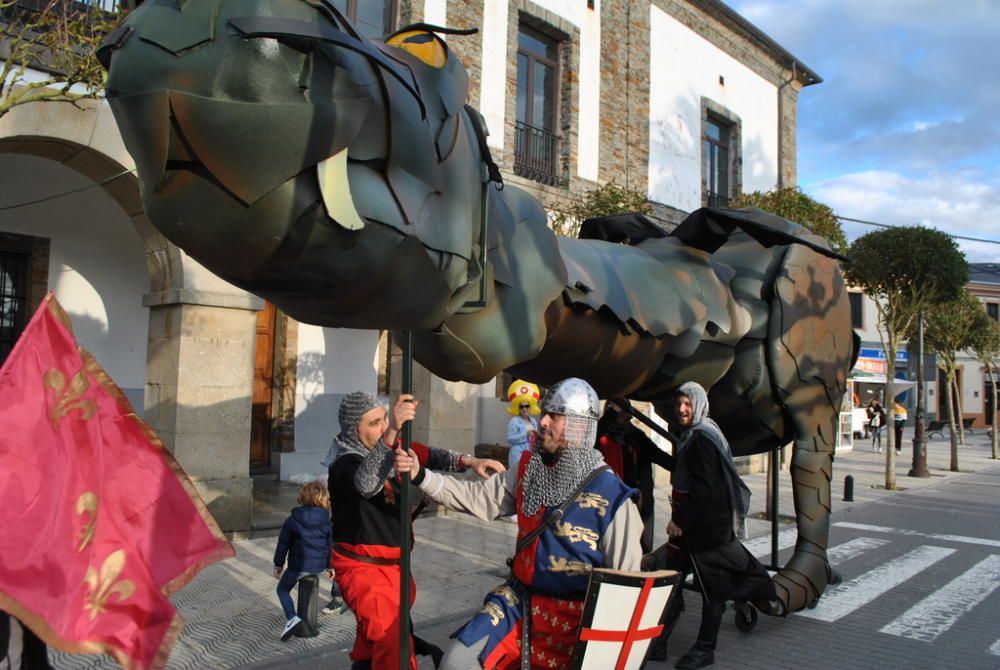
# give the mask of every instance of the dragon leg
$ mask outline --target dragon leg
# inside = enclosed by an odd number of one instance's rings
[[[830,581],[832,576],[827,558],[827,552],[831,507],[831,486],[833,455],[833,445],[817,436],[810,439],[796,440],[793,449],[791,467],[794,503],[798,535],[793,556],[773,579],[779,599],[784,603],[786,613],[813,606]]]
[[[769,328],[768,362],[777,395],[795,435],[791,472],[798,536],[793,556],[774,579],[779,598],[784,602],[786,613],[814,605],[832,579],[826,552],[830,525],[832,468],[840,406],[853,356],[854,343],[849,326],[849,307],[843,279],[832,260],[798,247],[790,247],[784,256],[782,270],[776,279]]]

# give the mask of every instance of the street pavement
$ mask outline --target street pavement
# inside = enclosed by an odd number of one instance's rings
[[[739,633],[730,614],[723,621],[715,667],[775,669],[833,668],[872,669],[970,668],[1000,670],[1000,462],[989,459],[988,438],[979,430],[960,451],[961,473],[948,472],[948,442],[939,440],[929,443],[930,479],[907,478],[909,438],[905,441],[904,462],[896,465],[898,491],[884,490],[884,454],[873,453],[865,442],[857,441],[853,452],[839,455],[835,461],[830,556],[844,582],[829,589],[816,608],[781,619],[762,616],[751,633]],[[271,564],[273,536],[236,541],[237,557],[208,568],[172,599],[187,622],[167,667],[196,670],[210,668],[347,670],[355,626],[351,612],[321,616],[319,637],[279,642],[282,618],[275,595]],[[482,523],[468,517],[449,514],[417,519],[413,564],[418,596],[412,614],[416,633],[444,647],[450,633],[480,607],[483,594],[501,582],[514,541],[515,525],[504,521]],[[650,670],[671,667],[695,640],[700,609],[699,597],[688,591],[687,609],[671,639],[668,663],[649,663]],[[770,560],[770,523],[752,518],[749,548],[766,562]],[[53,654],[57,669],[114,668],[105,658]],[[766,482],[764,473],[744,477],[754,493],[751,513],[763,512]],[[665,539],[663,526],[667,517],[667,489],[657,489],[657,544]],[[781,516],[793,515],[789,474],[783,471],[779,487]],[[778,537],[782,560],[787,560],[795,539],[794,526],[784,525]],[[844,475],[854,476],[854,502],[842,502]],[[429,659],[421,659],[420,670],[433,667]]]

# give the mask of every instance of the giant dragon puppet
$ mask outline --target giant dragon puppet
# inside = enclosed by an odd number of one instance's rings
[[[848,299],[836,256],[822,240],[796,225],[756,210],[699,209],[672,232],[633,236],[630,244],[558,237],[547,227],[544,208],[521,189],[500,186],[479,113],[467,105],[468,74],[433,26],[413,25],[381,40],[365,41],[328,0],[146,0],[106,42],[98,55],[109,69],[106,93],[129,151],[136,160],[145,212],[165,236],[222,278],[271,301],[295,319],[322,326],[413,331],[415,359],[442,378],[484,383],[503,370],[547,384],[574,374],[588,379],[602,396],[651,400],[661,413],[668,413],[673,390],[684,381],[696,380],[709,390],[713,413],[738,455],[764,452],[794,441],[791,469],[798,528],[795,553],[773,580],[788,612],[814,604],[832,577],[827,558],[831,473],[838,412],[854,350]]]

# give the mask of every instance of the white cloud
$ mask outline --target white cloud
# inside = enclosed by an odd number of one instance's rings
[[[985,174],[976,171],[958,172],[935,172],[919,177],[910,177],[888,170],[873,170],[846,174],[814,184],[808,191],[816,199],[832,207],[838,215],[892,225],[910,225],[919,224],[938,229],[950,234],[1000,241],[1000,196],[996,187],[1000,174]],[[1000,244],[988,244],[957,240],[970,262],[1000,262]],[[851,239],[875,229],[861,224],[846,224],[845,231]]]

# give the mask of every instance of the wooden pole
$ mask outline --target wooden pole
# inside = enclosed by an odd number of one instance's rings
[[[400,652],[400,670],[409,670],[410,648],[410,562],[411,554],[410,543],[411,535],[410,488],[410,473],[403,473],[400,484],[400,607],[399,618]],[[412,344],[412,331],[404,331],[401,342],[402,358],[402,393],[407,394],[412,393],[413,367]],[[411,447],[412,435],[412,422],[407,422],[402,429],[402,448],[408,452]]]

